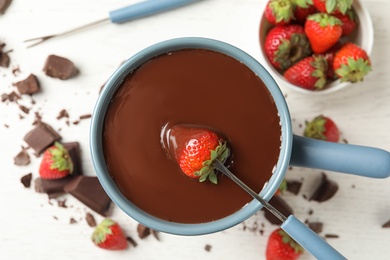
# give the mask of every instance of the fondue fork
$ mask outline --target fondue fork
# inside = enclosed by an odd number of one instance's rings
[[[35,46],[55,37],[63,36],[81,31],[85,29],[90,28],[99,24],[110,21],[118,24],[137,19],[143,17],[151,15],[157,13],[165,11],[189,4],[200,0],[147,0],[139,3],[133,4],[113,11],[109,12],[109,17],[86,24],[60,33],[43,36],[38,37],[25,40],[23,42],[36,42],[26,47],[29,48]]]
[[[285,216],[274,207],[266,201],[237,177],[227,168],[219,160],[215,160],[214,165],[218,170],[228,177],[243,189],[254,198],[259,201],[262,205],[276,217],[283,222],[281,228],[295,240],[299,244],[306,250],[318,259],[322,259],[327,260],[331,259],[334,260],[343,259],[347,259],[313,231],[307,226],[298,219],[292,215],[288,217]]]

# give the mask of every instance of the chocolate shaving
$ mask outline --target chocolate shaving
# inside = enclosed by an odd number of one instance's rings
[[[24,166],[29,164],[30,162],[30,157],[26,150],[26,149],[23,148],[14,158],[14,164],[20,166]]]
[[[53,77],[54,78],[58,78],[62,80],[65,80],[73,77],[77,75],[78,75],[79,71],[78,70],[75,66],[70,60],[63,57],[58,56],[54,55],[49,55],[47,59],[46,60],[45,65],[43,70],[47,76]]]
[[[126,239],[132,246],[136,247],[138,245],[134,239],[132,237],[128,236],[127,235]]]
[[[40,90],[40,86],[39,82],[37,78],[34,74],[30,74],[27,78],[21,81],[12,84],[15,86],[16,86],[20,94],[29,94],[31,95],[36,93]]]
[[[91,114],[84,114],[86,115],[82,115],[78,118],[81,120],[91,118]]]
[[[23,176],[22,175],[21,182],[24,186],[25,188],[29,188],[31,186],[32,174],[33,173],[29,173],[27,174]]]
[[[96,221],[94,217],[91,213],[87,212],[86,215],[85,219],[86,219],[87,222],[90,227],[95,227],[97,225]]]

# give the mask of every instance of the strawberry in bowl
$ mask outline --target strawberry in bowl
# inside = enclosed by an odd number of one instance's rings
[[[259,38],[263,63],[270,72],[278,84],[305,94],[327,94],[345,88],[363,80],[372,69],[372,63],[370,59],[373,43],[373,28],[371,18],[367,11],[358,0],[321,0],[317,1],[307,0],[290,0],[293,16],[289,22],[285,22],[281,25],[270,23],[264,13],[261,19],[259,33]],[[361,59],[346,52],[335,61],[336,54],[346,45],[350,47],[351,43],[359,49]],[[294,34],[299,34],[299,42],[296,36],[291,37],[292,33],[283,33],[279,44],[274,35],[276,31],[288,31],[298,26],[304,29],[303,35],[300,29],[295,29]],[[310,46],[302,51],[294,46],[303,46],[302,39],[306,39]],[[318,69],[318,59],[325,59],[326,63],[321,65],[326,77]],[[317,60],[316,64],[308,64],[303,69],[302,60],[308,61],[310,56],[312,61]],[[285,47],[276,49],[276,45],[290,45],[290,49]],[[355,63],[359,63],[358,70],[354,70]],[[310,70],[314,73],[310,75],[303,74]],[[319,77],[324,78],[325,82],[321,81],[317,82]],[[308,85],[309,80],[317,83]],[[301,66],[301,73],[296,69]],[[353,63],[348,65],[348,60]],[[297,73],[300,75],[292,75]]]

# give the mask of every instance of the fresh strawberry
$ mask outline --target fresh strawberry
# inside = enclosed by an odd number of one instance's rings
[[[278,26],[271,29],[266,36],[264,46],[266,56],[272,65],[278,70],[285,70],[293,64],[298,61],[310,55],[311,53],[310,44],[305,34],[302,26],[298,25],[294,25],[290,24],[292,25]]]
[[[317,12],[317,10],[315,6],[313,4],[312,0],[291,0],[293,4],[294,9],[294,18],[298,23],[302,23],[303,24],[308,16]]]
[[[51,146],[45,150],[40,166],[39,173],[42,179],[58,179],[63,178],[67,176],[72,173],[73,169],[73,163],[71,158],[67,150],[63,145],[56,141],[53,146]]]
[[[341,21],[337,18],[328,14],[324,13],[317,13],[309,16],[308,17],[305,24],[305,32],[310,42],[313,52],[317,54],[323,53],[329,49],[341,38],[342,32]]]
[[[353,0],[313,0],[313,3],[317,10],[324,13],[334,14],[337,13],[345,14],[352,6]]]
[[[279,228],[270,234],[267,245],[266,250],[266,260],[295,260],[299,258],[302,254],[304,250],[300,245],[289,236],[286,232]]]
[[[214,132],[208,129],[196,127],[180,125],[176,125],[171,128],[169,135],[170,143],[170,147],[174,147],[175,149],[173,154],[181,170],[189,177],[198,179],[202,182],[208,179],[216,185],[218,182],[213,163],[216,159],[224,163],[231,152],[227,146],[227,142],[223,140]]]
[[[327,62],[322,55],[313,55],[302,60],[298,62],[285,71],[283,75],[286,79],[286,80],[295,85],[309,90],[317,90],[321,89],[325,86],[326,82],[326,77],[328,69]]]
[[[264,12],[265,17],[269,22],[270,23],[274,25],[284,25],[289,23],[293,18],[293,7],[290,1],[291,0],[269,0],[266,6],[265,13]]]
[[[333,63],[333,67],[337,76],[339,77],[342,82],[348,81],[353,83],[355,82],[362,81],[365,75],[372,69],[370,60],[366,52],[361,48],[355,44],[350,42],[346,42],[336,54]]]
[[[304,130],[304,136],[316,139],[328,141],[333,142],[338,142],[339,140],[339,131],[337,126],[333,120],[328,117],[321,115],[316,117],[311,121],[307,122],[306,121],[306,126]]]
[[[338,18],[342,23],[342,35],[345,36],[346,36],[352,33],[354,30],[356,26],[358,20],[356,14],[353,9],[349,9],[345,14],[335,14],[334,16]]]
[[[109,250],[122,250],[127,249],[128,245],[127,240],[119,224],[110,219],[104,219],[95,229],[93,233],[91,238],[95,245],[101,248]]]

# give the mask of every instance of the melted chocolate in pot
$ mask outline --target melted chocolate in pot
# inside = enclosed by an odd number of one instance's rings
[[[184,175],[175,161],[169,159],[161,144],[160,134],[165,125],[189,124],[202,126],[217,130],[225,136],[232,150],[232,172],[258,193],[270,177],[279,155],[281,130],[275,104],[263,82],[248,68],[240,62],[226,55],[213,51],[197,49],[186,49],[159,56],[150,60],[128,75],[113,98],[105,116],[103,142],[104,154],[110,175],[126,198],[146,212],[162,219],[182,223],[202,223],[220,219],[237,211],[253,199],[226,176],[219,175],[219,185],[208,182],[201,183]]]

